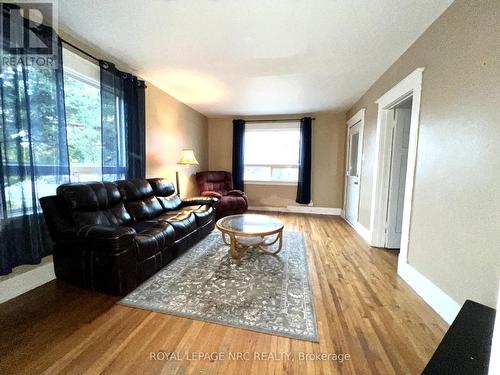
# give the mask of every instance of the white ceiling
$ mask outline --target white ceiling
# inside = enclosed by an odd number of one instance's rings
[[[348,109],[368,88],[422,33],[451,4],[451,0],[271,0],[264,1],[235,0],[63,0],[59,2],[59,25],[60,29],[124,62],[137,74],[207,116],[230,115],[287,114]]]

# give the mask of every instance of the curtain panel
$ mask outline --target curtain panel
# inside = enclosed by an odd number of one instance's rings
[[[11,12],[19,12],[19,7],[9,4],[2,4],[2,25],[12,26],[12,22],[18,22],[10,29],[17,32],[2,32],[2,57],[13,57],[13,64],[0,63],[0,223],[0,275],[9,274],[14,267],[24,264],[37,264],[52,251],[52,245],[39,204],[39,198],[54,194],[58,186],[71,180],[65,104],[62,41],[51,27],[34,25],[17,14],[11,17]],[[102,157],[102,180],[113,180],[127,178],[145,177],[145,83],[134,76],[117,70],[113,64],[100,61],[101,131]],[[24,46],[24,37],[29,33],[34,34],[47,45],[52,42],[53,63],[49,65],[26,64],[35,52],[29,48],[16,48],[12,53],[12,46]]]
[[[245,124],[245,120],[238,119],[233,121],[233,144],[232,165],[233,187],[234,189],[244,191],[244,144]]]
[[[127,178],[145,178],[146,156],[145,123],[145,90],[146,86],[144,81],[129,73],[124,73],[124,92],[125,114],[125,120],[128,133],[127,138],[128,151],[127,156],[128,161]]]
[[[299,158],[299,165],[298,180],[296,202],[302,204],[309,204],[311,201],[311,162],[312,140],[312,117],[305,117],[300,120],[300,135]]]
[[[145,178],[145,83],[132,74],[119,71],[112,62],[100,61],[101,99],[101,110],[102,140],[103,180],[114,180],[126,178]]]
[[[45,43],[52,43],[54,60],[53,65],[0,64],[0,91],[1,107],[0,130],[0,236],[2,243],[0,247],[0,276],[11,272],[12,268],[22,264],[38,264],[43,256],[50,255],[52,245],[46,229],[38,200],[41,196],[54,194],[57,186],[63,183],[69,182],[69,164],[64,101],[62,54],[61,41],[51,29],[42,25],[35,28],[30,26],[30,31]],[[11,52],[5,46],[23,45],[19,38],[23,38],[23,33],[2,33],[2,56],[9,56]],[[17,7],[8,8],[4,3],[1,22],[5,25],[22,20],[16,26],[25,33],[29,24],[18,17],[10,17],[10,12],[18,11]],[[30,49],[18,50],[13,57],[17,59],[28,57]]]

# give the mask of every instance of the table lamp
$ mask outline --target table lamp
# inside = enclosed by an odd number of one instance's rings
[[[194,152],[192,149],[183,149],[181,152],[180,158],[178,162],[177,161],[177,165],[181,166],[188,167],[191,165],[197,165],[199,164],[195,157]],[[176,185],[177,193],[180,197],[179,170],[176,170]]]

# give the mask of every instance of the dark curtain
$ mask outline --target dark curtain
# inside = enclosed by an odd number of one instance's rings
[[[51,253],[51,245],[38,200],[42,196],[54,194],[57,186],[69,181],[69,166],[65,116],[61,42],[53,30],[44,26],[34,27],[27,22],[22,22],[16,26],[21,33],[2,33],[2,57],[8,57],[10,50],[6,50],[4,46],[23,45],[17,38],[22,38],[28,29],[39,37],[45,44],[53,43],[53,62],[42,65],[25,63],[30,58],[28,49],[19,49],[14,56],[15,62],[8,64],[4,63],[0,64],[0,93],[1,105],[0,140],[0,239],[0,275],[10,273],[12,268],[22,264],[38,264],[43,257]],[[15,8],[9,9],[4,3],[1,22],[6,26],[18,17],[10,17],[10,12],[19,11]]]
[[[299,163],[298,181],[296,203],[309,204],[311,201],[311,154],[312,144],[311,146],[312,138],[312,119],[309,117],[305,117],[300,120],[300,140]]]
[[[244,144],[245,122],[244,120],[239,119],[237,120],[233,120],[233,146],[232,165],[233,187],[234,189],[243,191],[244,187]]]
[[[125,120],[127,131],[128,161],[127,178],[145,178],[145,163],[146,157],[145,134],[145,82],[130,74],[125,73],[124,85]]]
[[[114,180],[126,178],[145,178],[145,83],[138,80],[136,76],[120,71],[110,62],[100,61],[101,105],[103,180]]]

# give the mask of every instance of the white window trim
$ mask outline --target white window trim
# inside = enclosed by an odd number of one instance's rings
[[[299,181],[276,181],[256,180],[245,180],[244,183],[246,185],[269,185],[288,186],[297,186],[298,182]]]
[[[252,122],[251,121],[247,122],[245,128],[245,132],[250,131],[273,131],[271,132],[279,131],[296,130],[300,129],[300,123],[298,119],[297,121],[283,122]]]
[[[275,122],[271,121],[267,122],[253,122],[249,121],[246,123],[245,132],[252,132],[256,131],[261,132],[263,131],[276,132],[294,130],[300,130],[300,121],[283,122]],[[298,180],[284,180],[280,181],[274,180],[254,180],[244,179],[244,184],[253,185],[265,185],[288,186],[295,186],[298,184]],[[272,167],[289,168],[299,168],[299,164],[248,164],[244,163],[244,168],[248,166]]]
[[[64,73],[67,74],[72,78],[78,80],[94,87],[100,90],[100,82],[91,77],[80,72],[68,66],[64,66],[66,67],[63,67]]]

